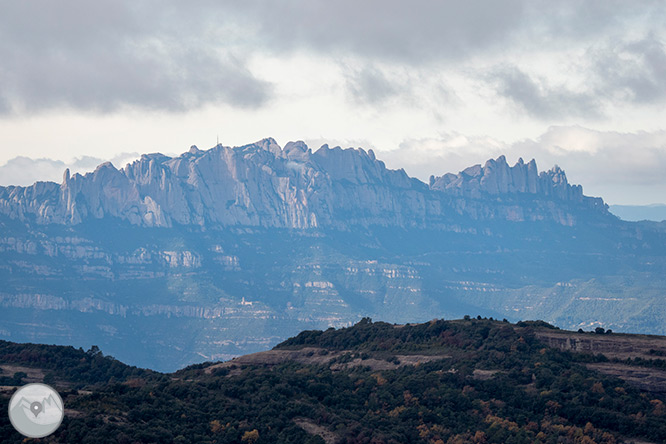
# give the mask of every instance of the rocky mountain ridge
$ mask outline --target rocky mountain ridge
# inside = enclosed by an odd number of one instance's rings
[[[530,194],[556,198],[563,201],[588,202],[592,205],[604,206],[602,199],[592,199],[583,195],[582,186],[569,184],[564,171],[557,165],[550,170],[539,173],[534,159],[525,164],[522,158],[511,168],[507,162],[503,155],[494,160],[490,158],[484,166],[476,165],[468,168],[457,174],[448,173],[440,177],[430,176],[430,188],[451,194],[479,199],[485,195],[494,196],[506,194]]]
[[[137,226],[154,227],[188,225],[212,227],[249,226],[288,228],[348,227],[352,225],[433,228],[449,227],[459,215],[473,219],[538,220],[554,220],[563,225],[575,224],[575,216],[568,206],[574,204],[608,216],[607,207],[600,198],[591,198],[583,195],[581,186],[569,184],[563,171],[558,167],[539,174],[534,159],[526,164],[521,160],[511,168],[503,156],[460,172],[431,178],[429,185],[408,176],[404,170],[389,170],[372,150],[331,148],[326,145],[314,152],[302,142],[289,142],[283,149],[269,137],[254,144],[233,148],[220,145],[203,152],[194,146],[187,152],[174,158],[159,154],[149,154],[119,170],[110,163],[101,164],[93,173],[71,175],[65,170],[62,183],[38,182],[28,187],[0,187],[0,213],[17,220],[48,224],[75,225],[89,219],[115,217]],[[535,205],[516,204],[512,199],[521,195],[533,198]],[[482,201],[489,197],[493,199],[491,206]],[[497,202],[497,197],[504,197],[506,202]]]
[[[40,182],[28,187],[0,187],[0,338],[88,347],[93,343],[134,364],[168,371],[203,359],[216,360],[264,350],[300,330],[347,326],[365,316],[397,323],[419,322],[437,316],[449,318],[472,314],[511,319],[543,319],[565,328],[610,328],[614,331],[665,334],[666,232],[662,225],[624,222],[609,214],[602,200],[584,196],[580,187],[570,185],[559,167],[539,174],[535,161],[508,166],[504,156],[454,175],[438,177],[426,184],[399,170],[390,170],[370,151],[324,147],[314,152],[300,141],[280,147],[271,138],[238,148],[218,146],[205,152],[195,148],[175,158],[151,153],[119,170],[108,163],[85,175],[65,173],[62,184]]]

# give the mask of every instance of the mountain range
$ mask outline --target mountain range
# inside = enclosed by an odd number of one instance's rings
[[[431,177],[427,184],[399,170],[388,169],[371,150],[322,147],[314,152],[302,142],[289,142],[283,149],[271,138],[241,147],[218,146],[204,151],[194,147],[176,158],[151,153],[119,170],[107,162],[86,175],[64,173],[62,183],[39,182],[27,187],[0,187],[0,307],[0,336],[8,339],[87,346],[97,344],[128,363],[169,371],[202,359],[221,359],[265,349],[303,329],[347,326],[365,316],[392,322],[412,322],[474,314],[512,319],[541,318],[566,328],[611,328],[617,331],[665,333],[666,224],[625,222],[612,215],[601,198],[584,196],[581,185],[571,185],[559,166],[540,173],[534,160],[509,165],[503,156],[452,174]]]
[[[609,207],[611,212],[624,220],[631,221],[640,221],[644,220],[659,221],[666,221],[666,204],[653,204],[651,205],[613,205]]]
[[[565,225],[574,224],[574,217],[566,205],[553,206],[547,214],[525,213],[525,207],[506,204],[491,208],[487,205],[466,205],[461,203],[487,196],[528,195],[597,210],[604,215],[607,209],[602,200],[583,196],[582,187],[568,184],[565,173],[558,167],[539,174],[534,160],[526,164],[521,160],[511,168],[504,157],[465,169],[462,173],[431,177],[429,186],[408,176],[403,170],[388,170],[372,150],[329,148],[326,144],[314,153],[302,142],[290,142],[282,150],[272,138],[235,149],[221,145],[203,152],[194,146],[186,153],[176,158],[155,154],[147,155],[118,171],[111,163],[103,163],[91,174],[70,176],[69,170],[65,171],[62,183],[39,182],[29,187],[0,187],[0,212],[14,219],[45,224],[76,225],[86,220],[113,217],[142,227],[172,227],[177,224],[216,228],[234,226],[255,226],[277,228],[330,228],[347,229],[351,226],[386,226],[406,228],[443,228],[453,218],[451,212],[476,219],[499,218],[514,220],[535,220],[545,216]]]

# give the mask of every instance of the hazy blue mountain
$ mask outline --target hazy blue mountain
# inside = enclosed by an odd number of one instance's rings
[[[203,152],[194,147],[176,159],[157,154],[147,155],[118,171],[111,163],[103,163],[92,174],[70,176],[69,170],[65,171],[62,184],[39,182],[29,187],[0,187],[0,213],[16,220],[47,224],[76,225],[86,221],[112,217],[139,227],[192,226],[214,228],[241,226],[281,228],[332,228],[346,230],[353,226],[376,226],[410,228],[446,228],[461,216],[477,219],[538,220],[548,219],[564,225],[574,225],[578,209],[590,209],[607,216],[607,208],[602,200],[583,196],[581,187],[569,185],[563,171],[557,167],[537,175],[535,160],[526,165],[522,161],[510,168],[503,157],[466,169],[457,176],[451,174],[431,179],[430,186],[410,177],[402,170],[389,170],[371,151],[323,147],[313,153],[303,142],[288,143],[283,151],[272,138],[253,144],[235,148],[219,146]],[[534,205],[523,205],[514,198],[529,197]],[[489,203],[483,197],[493,197]]]
[[[612,213],[624,220],[629,221],[642,221],[646,220],[651,221],[662,221],[666,220],[666,204],[654,204],[650,205],[612,205],[608,208]]]
[[[392,322],[412,322],[474,314],[512,319],[540,318],[567,328],[603,326],[618,331],[666,333],[666,228],[662,223],[625,223],[610,213],[602,199],[584,196],[581,186],[569,184],[561,168],[539,172],[534,161],[509,166],[503,157],[422,183],[400,170],[390,170],[369,151],[323,147],[313,153],[303,142],[288,143],[282,150],[271,138],[254,144],[233,148],[218,146],[204,152],[194,147],[176,159],[152,153],[119,170],[108,163],[85,175],[65,173],[62,184],[39,182],[30,187],[0,187],[0,336],[9,340],[89,346],[95,343],[124,361],[167,371],[206,359],[215,360],[266,349],[300,330],[348,325],[365,316]]]

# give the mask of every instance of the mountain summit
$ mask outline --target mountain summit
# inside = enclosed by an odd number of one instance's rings
[[[203,152],[195,146],[175,159],[161,154],[148,154],[119,170],[110,163],[100,164],[93,173],[71,175],[65,170],[62,183],[38,182],[28,187],[0,187],[0,213],[21,220],[33,220],[39,224],[75,225],[85,220],[112,217],[127,221],[133,225],[149,227],[169,227],[175,224],[213,227],[250,226],[285,228],[349,227],[354,225],[435,228],[445,227],[461,215],[477,219],[537,220],[552,219],[563,225],[574,225],[576,216],[569,203],[607,215],[607,208],[601,199],[585,197],[580,186],[568,184],[564,171],[556,167],[539,175],[535,160],[509,167],[504,156],[466,169],[460,173],[431,178],[429,185],[408,176],[404,170],[390,170],[369,150],[323,146],[314,152],[302,142],[290,142],[282,149],[272,137],[252,144],[233,148],[220,145]],[[521,195],[531,197],[534,202],[517,205],[514,198]],[[489,197],[503,197],[489,206],[482,199]]]
[[[480,198],[486,195],[519,194],[523,193],[555,198],[563,201],[586,202],[603,207],[603,202],[599,199],[591,199],[583,195],[581,185],[570,185],[567,180],[565,172],[557,165],[548,171],[539,173],[534,158],[526,165],[521,157],[513,167],[508,166],[506,159],[503,155],[494,160],[488,160],[484,166],[476,165],[468,168],[456,175],[449,173],[439,177],[430,176],[430,188],[452,194],[475,198]]]

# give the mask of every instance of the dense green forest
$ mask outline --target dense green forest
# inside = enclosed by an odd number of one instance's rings
[[[607,357],[559,351],[544,345],[533,333],[547,324],[523,322],[517,325],[488,319],[438,320],[423,324],[400,326],[365,319],[351,328],[303,332],[275,347],[275,352],[305,350],[304,354],[331,358],[310,364],[295,362],[215,365],[208,363],[194,365],[169,375],[127,366],[93,348],[87,351],[75,348],[0,342],[0,364],[43,369],[44,379],[60,391],[67,410],[61,429],[41,442],[122,443],[431,443],[619,443],[630,436],[653,442],[666,442],[666,395],[641,391],[616,378],[587,369],[584,363],[609,361]],[[0,419],[0,442],[23,442],[23,438],[13,430],[6,415]],[[5,386],[25,382],[26,372],[6,373],[0,375]],[[400,362],[410,356],[426,356],[412,366]],[[391,364],[389,369],[377,369],[376,361]],[[660,351],[655,351],[654,365],[661,366]],[[6,410],[11,390],[1,396]]]

